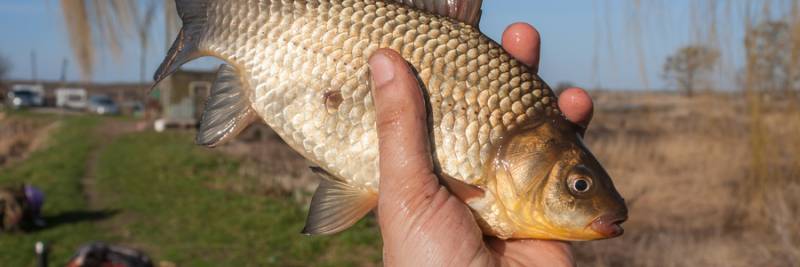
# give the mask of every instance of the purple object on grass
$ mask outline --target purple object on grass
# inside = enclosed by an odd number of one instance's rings
[[[29,185],[25,185],[25,194],[30,210],[31,214],[36,218],[40,218],[41,210],[43,204],[45,199],[44,193],[39,189],[33,186]]]

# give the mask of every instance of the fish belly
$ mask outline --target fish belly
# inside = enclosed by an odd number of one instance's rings
[[[234,0],[213,2],[208,15],[208,27],[200,46],[236,66],[242,74],[254,111],[292,147],[312,162],[352,184],[377,191],[378,177],[378,146],[367,59],[377,48],[391,48],[399,52],[417,70],[429,109],[429,123],[435,163],[439,171],[472,184],[480,184],[484,164],[490,157],[492,147],[508,131],[537,116],[557,116],[559,112],[552,92],[540,78],[510,56],[498,45],[471,26],[392,3],[366,0],[340,1],[280,1]]]

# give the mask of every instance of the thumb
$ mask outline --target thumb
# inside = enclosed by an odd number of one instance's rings
[[[380,170],[379,219],[392,221],[391,216],[406,216],[397,213],[409,212],[424,204],[424,200],[428,198],[439,190],[439,183],[432,169],[432,165],[426,120],[427,114],[418,82],[405,61],[399,54],[389,49],[378,49],[369,60],[373,83],[373,98],[375,106],[380,158],[379,168]]]

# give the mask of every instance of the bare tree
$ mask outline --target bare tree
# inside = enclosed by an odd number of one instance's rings
[[[5,80],[7,77],[7,75],[11,68],[11,64],[9,60],[5,57],[1,55],[0,56],[0,106],[2,106],[2,103],[5,101],[6,93],[8,89],[6,83],[5,85]]]
[[[7,75],[11,68],[11,64],[7,58],[1,55],[0,56],[0,83],[6,79],[6,75]]]
[[[152,1],[147,2],[145,13],[140,15],[141,16],[136,16],[136,25],[138,37],[140,44],[140,82],[145,82],[147,77],[146,70],[146,61],[147,49],[149,44],[149,40],[150,29],[153,22],[157,6],[155,1],[151,0]]]
[[[139,64],[144,64],[144,55],[148,49],[150,31],[157,10],[163,9],[167,22],[167,34],[174,34],[172,29],[177,21],[177,13],[174,9],[174,0],[123,1],[102,0],[61,0],[61,6],[73,52],[84,78],[88,78],[92,72],[94,59],[97,53],[97,48],[102,47],[108,48],[115,55],[121,55],[121,45],[131,40],[137,41],[140,46],[142,57]],[[144,7],[144,12],[139,11]]]
[[[719,52],[715,49],[710,47],[699,45],[691,45],[680,48],[674,55],[667,57],[666,61],[663,67],[663,78],[669,82],[674,83],[682,90],[685,91],[686,95],[691,97],[697,89],[702,86],[709,86],[710,81],[709,76],[719,58]]]
[[[798,67],[798,51],[792,35],[792,29],[786,21],[780,20],[776,21],[764,21],[746,31],[745,42],[746,53],[748,54],[746,68],[747,73],[751,76],[751,85],[759,87],[753,89],[791,94],[800,88],[800,67]]]

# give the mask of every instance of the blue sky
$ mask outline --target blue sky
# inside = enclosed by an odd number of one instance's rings
[[[660,77],[661,66],[667,55],[693,40],[690,25],[690,0],[667,1],[663,5],[665,20],[645,20],[641,26],[646,36],[642,38],[632,35],[627,18],[631,14],[625,0],[588,1],[506,0],[485,0],[481,30],[497,41],[506,25],[518,21],[525,21],[539,28],[543,38],[541,76],[552,85],[565,81],[588,88],[635,89],[661,89],[669,87]],[[59,79],[62,59],[67,58],[70,62],[67,75],[68,80],[78,80],[80,76],[72,56],[58,0],[0,0],[0,32],[4,35],[0,42],[0,54],[9,59],[13,65],[9,77],[17,79],[31,79],[30,53],[36,51],[39,79]],[[123,43],[124,54],[116,61],[107,53],[101,53],[97,60],[92,80],[101,82],[116,81],[137,81],[139,76],[138,45],[133,42]],[[164,55],[164,35],[162,31],[154,31],[152,47],[147,57],[148,78],[157,67]],[[732,52],[740,48],[741,33],[733,27],[731,42]],[[216,61],[206,59],[190,65],[191,68],[209,68],[214,65]],[[156,29],[163,29],[163,20],[159,19],[155,25]],[[733,59],[727,65],[735,67],[740,64]]]

